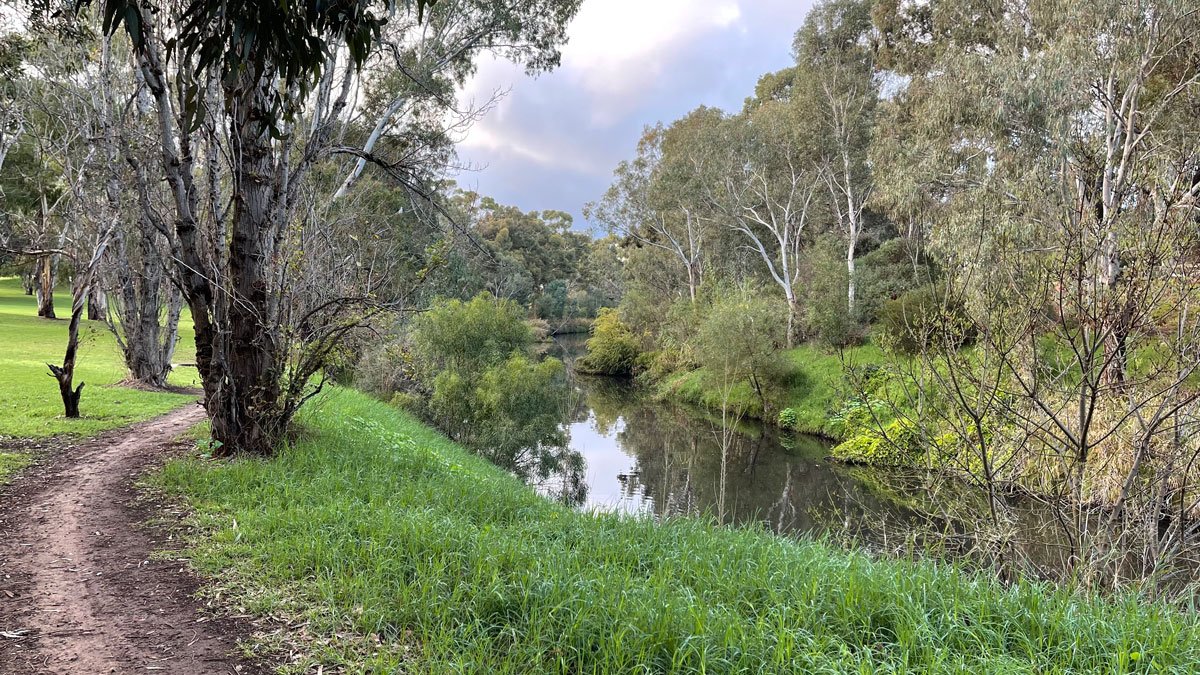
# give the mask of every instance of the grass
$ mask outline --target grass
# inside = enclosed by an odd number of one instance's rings
[[[777,409],[790,408],[796,411],[795,431],[835,438],[839,435],[831,427],[832,415],[840,406],[846,395],[843,373],[843,363],[856,367],[882,363],[886,357],[878,347],[871,345],[848,348],[840,355],[835,351],[812,345],[805,345],[782,353],[783,368],[770,389],[770,398]],[[704,369],[675,374],[666,379],[658,389],[662,395],[712,409],[719,408],[721,403],[720,383]],[[730,406],[748,417],[763,418],[762,407],[749,383],[740,383],[731,391]]]
[[[117,386],[127,373],[119,350],[108,328],[99,322],[83,322],[75,382],[85,382],[81,403],[82,419],[72,420],[64,418],[56,381],[50,375],[46,363],[61,363],[66,344],[67,320],[43,320],[36,316],[36,300],[24,294],[18,278],[0,278],[0,383],[0,436],[31,438],[65,434],[87,436],[154,417],[195,399],[188,395],[138,390]],[[189,319],[184,317],[176,361],[193,361],[194,342]],[[172,384],[191,385],[196,378],[195,369],[182,369],[172,375]],[[68,311],[70,293],[55,294],[60,313]]]
[[[813,542],[786,540],[761,531],[723,529],[695,519],[650,520],[581,513],[554,504],[412,419],[359,393],[336,389],[302,413],[303,434],[274,458],[219,462],[196,459],[173,462],[154,481],[158,488],[186,500],[193,512],[189,556],[194,567],[214,578],[215,592],[241,611],[303,623],[308,646],[284,670],[311,673],[315,662],[360,673],[963,673],[1064,673],[1191,672],[1200,658],[1198,618],[1132,596],[1101,600],[1026,581],[1009,587],[940,564],[878,560]]]
[[[6,484],[15,473],[29,464],[31,459],[27,453],[20,453],[0,452],[0,485]]]

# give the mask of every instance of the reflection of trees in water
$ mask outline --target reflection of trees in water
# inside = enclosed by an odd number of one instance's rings
[[[1050,568],[1061,564],[1064,549],[1046,510],[1030,500],[1009,499],[1005,532],[985,528],[986,505],[980,491],[963,483],[919,472],[908,473],[834,464],[825,461],[829,444],[812,437],[783,435],[754,421],[742,421],[733,427],[727,453],[722,452],[719,415],[654,401],[627,380],[581,376],[572,381],[573,399],[566,414],[569,423],[592,421],[599,433],[613,437],[634,460],[633,470],[618,477],[623,500],[640,504],[657,517],[706,516],[730,524],[762,523],[776,533],[824,532],[894,552],[912,546],[952,556],[972,555],[985,565],[990,543],[1003,539],[1015,543],[1028,558]],[[586,469],[581,458],[572,475],[558,477],[560,492],[568,503],[581,504],[587,500]]]
[[[823,462],[824,446],[816,443],[801,454],[783,452],[773,432],[747,426],[728,436],[727,452],[723,452],[722,434],[714,432],[712,421],[699,419],[683,408],[646,401],[618,401],[608,390],[589,391],[588,401],[597,412],[597,419],[610,418],[604,411],[619,408],[625,425],[616,437],[624,450],[635,458],[635,470],[622,479],[623,498],[645,502],[656,516],[706,515],[722,522],[737,524],[760,522],[781,533],[823,529],[816,515],[842,509],[854,501],[875,503],[868,492],[860,491],[842,468]],[[855,492],[855,500],[846,501],[845,494]]]
[[[934,478],[918,472],[911,474],[832,464],[824,460],[828,445],[812,437],[789,437],[787,444],[772,429],[753,424],[740,424],[732,438],[723,468],[720,436],[712,430],[721,418],[684,408],[650,401],[624,382],[590,378],[581,383],[587,394],[586,406],[602,433],[611,432],[619,418],[625,425],[616,435],[623,449],[635,458],[634,470],[621,478],[623,499],[643,503],[657,516],[706,515],[731,524],[761,522],[777,533],[828,532],[891,550],[937,540],[946,554],[960,555],[995,534],[982,529],[979,516],[986,511],[980,492],[964,484]],[[1013,530],[1022,533],[1022,545],[1038,559],[1051,562],[1057,547],[1043,536],[1047,529],[1043,514],[1035,506],[1015,499],[1011,509]]]

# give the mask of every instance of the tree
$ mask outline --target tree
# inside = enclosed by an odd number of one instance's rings
[[[785,336],[781,334],[776,304],[766,299],[754,287],[742,287],[719,295],[700,325],[696,339],[700,361],[722,385],[723,413],[728,406],[731,385],[748,381],[766,419],[770,410],[767,395],[768,383],[778,371],[781,358],[779,347]]]
[[[660,125],[646,128],[638,144],[637,157],[632,161],[622,161],[614,172],[614,181],[601,200],[588,204],[584,216],[601,224],[613,235],[627,238],[638,245],[655,248],[668,253],[675,263],[680,264],[685,275],[688,298],[694,305],[704,272],[704,245],[709,225],[705,214],[701,211],[702,202],[689,192],[689,183],[695,172],[691,154],[698,148],[690,144],[676,146],[682,151],[664,160],[664,147],[669,131]],[[690,119],[720,120],[720,111],[701,109],[677,123],[673,127],[689,124]]]
[[[791,100],[816,120],[813,136],[819,146],[819,173],[828,189],[830,211],[834,215],[846,245],[847,289],[847,311],[854,316],[857,289],[856,254],[864,228],[864,209],[874,189],[872,173],[868,160],[868,152],[879,94],[872,49],[868,39],[871,30],[870,3],[862,0],[830,0],[817,6],[807,15],[804,27],[798,31],[794,44],[798,64]]]
[[[709,192],[710,203],[725,216],[727,223],[759,257],[774,282],[782,291],[787,304],[787,347],[794,348],[799,338],[800,303],[796,287],[801,273],[800,257],[806,229],[812,220],[817,179],[811,154],[793,123],[791,112],[785,102],[767,101],[726,122],[723,143],[726,153],[723,159],[720,184]]]
[[[153,102],[161,157],[156,173],[168,183],[174,206],[167,219],[142,200],[146,222],[171,233],[176,272],[195,324],[197,359],[214,436],[224,452],[269,453],[298,407],[314,392],[310,384],[342,337],[383,308],[369,287],[318,282],[308,270],[336,263],[304,255],[303,239],[316,236],[324,224],[312,190],[313,168],[338,152],[368,160],[415,193],[425,195],[443,156],[436,153],[399,154],[406,146],[383,143],[366,151],[340,145],[340,131],[359,100],[351,96],[359,67],[380,50],[403,53],[420,32],[405,13],[386,26],[371,2],[354,2],[336,12],[324,13],[268,2],[243,3],[238,12],[227,12],[223,3],[202,1],[153,11],[137,0],[110,0],[104,4],[105,29],[125,26],[136,56],[139,81]],[[567,21],[578,8],[578,0],[545,0],[513,6],[479,2],[419,2],[416,13],[428,12],[429,25],[476,26],[473,36],[442,57],[460,65],[448,71],[461,78],[479,51],[498,51],[536,70],[554,66]],[[340,264],[330,272],[348,284],[365,278]],[[156,176],[142,166],[141,193]],[[388,157],[378,147],[397,151]]]

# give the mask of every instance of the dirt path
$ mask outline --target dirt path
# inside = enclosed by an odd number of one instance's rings
[[[153,551],[163,549],[163,532],[141,525],[152,513],[135,503],[134,479],[161,458],[174,439],[205,416],[200,405],[190,405],[164,417],[72,447],[26,474],[0,496],[0,673],[62,673],[79,674],[160,672],[183,675],[261,672],[232,656],[242,625],[205,615],[199,602],[192,598],[197,583],[178,562],[149,559]]]

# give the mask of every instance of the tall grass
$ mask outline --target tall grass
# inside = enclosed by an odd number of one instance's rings
[[[827,673],[899,672],[1052,673],[1191,672],[1200,659],[1197,617],[1130,597],[1101,599],[1025,582],[1010,587],[942,565],[873,559],[814,542],[795,542],[759,531],[724,529],[691,518],[664,522],[579,513],[551,503],[412,419],[353,391],[335,390],[303,414],[304,434],[274,459],[217,463],[196,459],[171,463],[153,482],[190,503],[197,527],[187,554],[227,600],[250,612],[306,621],[307,657],[287,667],[299,671],[317,662],[358,672],[513,673]]]

